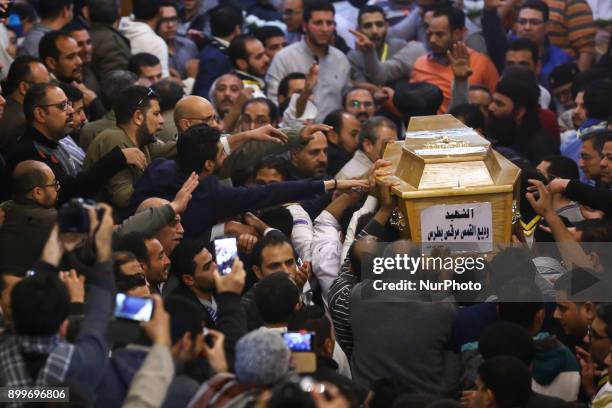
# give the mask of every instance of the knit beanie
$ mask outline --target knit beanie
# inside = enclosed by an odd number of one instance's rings
[[[281,335],[277,332],[264,328],[260,328],[247,334],[240,339],[236,346],[235,371],[236,376],[240,383],[249,384],[262,385],[267,386],[275,383],[288,373],[290,353]]]

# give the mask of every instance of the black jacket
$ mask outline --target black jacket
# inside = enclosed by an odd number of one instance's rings
[[[569,199],[580,202],[581,204],[585,204],[595,209],[603,211],[605,214],[606,218],[612,218],[612,190],[599,187],[594,187],[580,182],[580,181],[576,179],[570,181],[567,186],[564,195]]]
[[[44,137],[40,132],[30,126],[15,148],[7,158],[5,177],[6,185],[10,187],[10,181],[13,170],[20,162],[27,160],[34,160],[43,162],[50,167],[61,186],[58,197],[58,206],[75,197],[92,198],[101,190],[108,180],[127,165],[125,157],[118,146],[91,166],[88,170],[78,173],[71,168],[70,160],[57,143]],[[11,189],[5,189],[4,193],[9,193]]]

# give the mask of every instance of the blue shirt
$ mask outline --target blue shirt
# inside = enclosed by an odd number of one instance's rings
[[[187,77],[186,64],[190,59],[199,59],[199,51],[195,43],[188,38],[176,35],[174,42],[174,49],[173,53],[169,53],[169,67],[177,70],[180,74],[182,79]]]
[[[547,88],[549,88],[548,81],[548,77],[554,68],[560,65],[573,61],[572,57],[566,52],[560,48],[548,43],[545,49],[544,55],[542,57],[542,65],[539,79],[541,84]]]

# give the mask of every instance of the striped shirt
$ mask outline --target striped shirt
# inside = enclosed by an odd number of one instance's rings
[[[595,42],[596,27],[593,21],[593,14],[589,5],[586,0],[545,0],[549,7],[550,11],[550,20],[548,36],[553,45],[559,47],[570,54],[572,57],[576,57],[580,53],[595,53]]]

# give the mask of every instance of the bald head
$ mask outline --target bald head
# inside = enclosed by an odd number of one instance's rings
[[[32,160],[28,160],[19,163],[15,168],[12,175],[13,187],[13,192],[18,193],[24,193],[37,186],[43,185],[47,183],[49,177],[53,178],[53,173],[49,166],[42,162]]]
[[[192,95],[182,98],[176,105],[174,111],[174,118],[175,124],[180,133],[182,133],[192,126],[204,123],[209,123],[215,116],[215,111],[211,103],[206,99],[199,96]]]
[[[151,208],[158,208],[170,203],[169,201],[164,199],[155,197],[152,197],[145,200],[137,207],[136,212],[137,213],[139,213]]]

